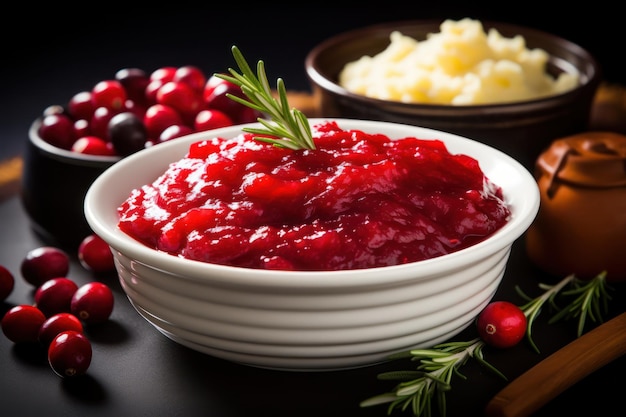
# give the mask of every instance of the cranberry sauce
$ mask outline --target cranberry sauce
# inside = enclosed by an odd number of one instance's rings
[[[356,130],[343,130],[334,122],[327,122],[314,127],[316,150],[288,150],[255,140],[246,132],[233,139],[216,138],[192,144],[186,157],[172,164],[165,173],[151,184],[135,190],[119,208],[120,229],[150,247],[186,258],[213,263],[252,268],[296,270],[337,270],[380,267],[424,260],[460,250],[487,238],[507,222],[511,212],[503,201],[501,189],[486,178],[477,161],[469,156],[450,154],[442,141],[410,137],[395,141],[381,134],[371,134]]]

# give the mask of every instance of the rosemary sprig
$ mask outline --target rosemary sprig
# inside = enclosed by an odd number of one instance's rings
[[[483,350],[485,343],[482,339],[476,338],[466,342],[450,342],[439,344],[430,349],[418,349],[399,353],[390,357],[390,360],[408,358],[412,361],[419,361],[417,368],[413,370],[384,372],[378,375],[378,379],[400,381],[391,391],[368,398],[360,403],[361,408],[382,404],[389,404],[386,415],[391,415],[394,410],[406,411],[410,410],[414,417],[431,416],[433,402],[435,398],[441,416],[446,416],[446,393],[452,389],[451,382],[454,375],[467,379],[458,369],[471,358],[503,379],[507,379],[501,372],[484,359]],[[610,298],[605,278],[607,274],[603,272],[591,280],[586,282],[580,280],[573,274],[566,277],[555,285],[538,284],[545,292],[539,296],[531,299],[516,286],[517,293],[529,301],[520,307],[527,318],[527,338],[532,347],[539,352],[532,338],[532,325],[541,312],[543,306],[547,304],[560,311],[550,319],[549,323],[572,317],[579,317],[578,337],[582,334],[586,316],[596,320],[601,320],[600,304],[606,306]],[[574,301],[570,302],[565,309],[557,309],[556,296],[575,296]],[[567,286],[572,288],[564,291]]]
[[[561,319],[567,319],[579,317],[577,333],[578,337],[582,336],[584,329],[587,316],[594,322],[603,322],[603,313],[608,312],[608,302],[611,298],[608,290],[613,288],[606,284],[606,271],[603,271],[591,280],[587,281],[583,281],[575,279],[572,283],[574,287],[567,290],[562,293],[563,296],[574,296],[576,297],[566,308],[562,309],[549,320],[549,323],[553,323]]]
[[[316,149],[307,117],[300,110],[289,107],[286,89],[283,79],[278,77],[276,88],[279,100],[273,97],[265,69],[264,63],[261,59],[257,64],[257,74],[254,73],[238,48],[233,45],[232,52],[242,74],[231,68],[228,69],[230,76],[226,74],[214,74],[218,77],[231,82],[239,86],[248,100],[228,93],[230,99],[268,115],[271,120],[257,118],[258,122],[262,124],[264,128],[242,128],[246,132],[256,134],[255,139],[281,147],[294,150],[303,149]]]
[[[401,381],[392,392],[375,396],[361,402],[361,408],[386,403],[390,403],[387,414],[391,414],[394,409],[411,410],[414,416],[431,416],[432,398],[436,396],[438,408],[443,415],[445,415],[446,405],[446,392],[451,390],[451,381],[453,374],[465,379],[467,378],[457,369],[466,362],[472,356],[492,371],[506,380],[503,374],[484,360],[482,350],[485,344],[479,337],[467,342],[451,342],[439,344],[430,349],[419,349],[408,352],[412,359],[421,361],[416,370],[406,371],[394,371],[382,373],[377,376],[381,380],[392,380]]]

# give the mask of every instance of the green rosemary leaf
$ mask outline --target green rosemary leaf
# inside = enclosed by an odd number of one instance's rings
[[[270,120],[259,118],[262,128],[242,128],[243,131],[257,135],[254,139],[277,146],[293,150],[306,149],[315,149],[311,128],[307,118],[302,112],[295,108],[291,109],[288,102],[287,91],[283,80],[278,77],[276,88],[278,99],[274,98],[266,73],[263,61],[258,61],[256,76],[238,48],[234,45],[231,50],[241,73],[231,68],[227,71],[231,74],[214,74],[218,77],[238,85],[247,99],[228,94],[230,99],[268,115]]]

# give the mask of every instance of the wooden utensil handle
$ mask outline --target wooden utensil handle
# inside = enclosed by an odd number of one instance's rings
[[[491,417],[521,417],[528,416],[575,383],[594,371],[626,353],[626,312],[625,312],[595,328],[557,351],[514,380],[498,393],[494,397],[488,404],[485,411],[485,415]]]

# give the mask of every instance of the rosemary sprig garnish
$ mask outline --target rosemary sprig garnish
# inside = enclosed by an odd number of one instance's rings
[[[507,379],[504,375],[483,358],[483,349],[486,345],[482,339],[476,338],[466,342],[450,342],[439,344],[430,349],[416,349],[390,356],[390,360],[408,358],[412,361],[419,361],[417,368],[413,370],[384,372],[378,375],[378,379],[400,381],[391,391],[368,398],[360,403],[361,408],[382,404],[389,404],[386,415],[391,415],[394,410],[410,411],[414,417],[431,416],[432,410],[432,403],[436,400],[440,416],[446,416],[446,393],[452,389],[451,383],[453,375],[467,379],[458,369],[471,358],[503,379]],[[575,275],[569,275],[555,285],[538,284],[545,292],[533,300],[516,287],[517,292],[529,301],[521,307],[527,318],[527,338],[532,347],[539,352],[532,338],[532,325],[546,303],[560,311],[550,319],[549,323],[572,317],[579,317],[578,336],[582,334],[586,317],[591,317],[594,321],[601,320],[601,305],[606,306],[609,299],[608,289],[612,289],[606,284],[604,272],[587,282],[579,280]],[[564,309],[557,309],[556,296],[576,296]]]
[[[257,74],[254,73],[238,48],[233,45],[232,52],[242,74],[231,68],[227,69],[232,76],[224,74],[214,74],[218,77],[231,82],[239,86],[248,100],[228,93],[230,99],[268,115],[271,120],[257,118],[258,122],[262,124],[265,128],[242,128],[246,132],[256,134],[255,139],[261,141],[273,144],[273,145],[294,150],[301,149],[316,149],[307,117],[300,110],[289,107],[286,89],[283,79],[278,77],[276,89],[278,96],[278,100],[273,96],[265,70],[264,62],[260,60],[257,64]]]

